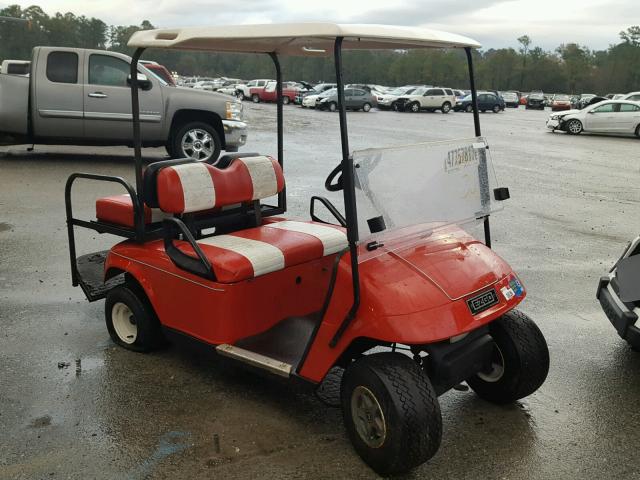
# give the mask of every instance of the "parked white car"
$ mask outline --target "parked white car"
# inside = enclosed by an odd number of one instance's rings
[[[378,108],[384,110],[393,108],[393,104],[400,96],[407,95],[413,92],[417,87],[415,86],[403,86],[391,90],[386,93],[378,95],[376,99]]]
[[[418,88],[410,94],[402,95],[397,101],[400,110],[415,112],[422,110],[426,110],[430,111],[441,110],[444,114],[448,113],[456,103],[456,97],[450,88],[435,87],[433,88]]]
[[[640,102],[640,91],[635,91],[637,92],[631,92],[627,94],[622,96],[619,100],[627,100],[631,101]]]
[[[640,137],[640,102],[621,100],[608,100],[591,105],[581,110],[571,110],[552,113],[547,122],[547,127],[553,131],[560,130],[565,131],[570,134],[579,134],[583,132],[633,134]]]
[[[302,107],[307,108],[316,108],[316,102],[318,99],[328,95],[329,96],[333,95],[337,89],[332,88],[318,94],[307,95],[303,98],[302,103]]]

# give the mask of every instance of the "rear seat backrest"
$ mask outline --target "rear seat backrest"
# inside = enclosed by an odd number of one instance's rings
[[[160,209],[168,213],[179,214],[203,211],[240,203],[245,203],[273,196],[282,191],[284,187],[284,178],[282,170],[278,162],[270,157],[264,156],[256,156],[235,159],[223,170],[205,163],[189,163],[165,167],[157,173],[157,196]]]

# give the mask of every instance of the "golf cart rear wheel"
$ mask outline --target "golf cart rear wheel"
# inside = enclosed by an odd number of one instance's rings
[[[502,404],[510,403],[534,393],[544,382],[547,376],[549,368],[549,353],[545,338],[535,323],[526,314],[513,309],[489,325],[490,333],[495,343],[495,349],[490,367],[467,380],[468,384],[480,397],[493,403]]]
[[[341,386],[341,401],[345,426],[351,441],[360,457],[374,470],[382,475],[398,474],[409,470],[429,460],[437,451],[441,443],[442,420],[437,397],[426,374],[412,359],[402,354],[386,352],[364,356],[349,366],[344,373]]]
[[[110,291],[107,295],[105,305],[105,316],[107,329],[113,341],[117,344],[127,349],[139,352],[145,352],[161,347],[165,343],[159,321],[150,303],[143,293],[137,293],[137,289],[126,286],[119,286]]]

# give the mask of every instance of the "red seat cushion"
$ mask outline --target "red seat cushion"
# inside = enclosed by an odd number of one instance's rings
[[[284,189],[284,178],[281,167],[276,160],[266,156],[254,156],[243,158],[236,158],[227,168],[221,169],[205,163],[197,162],[165,167],[157,175],[157,190],[158,204],[163,211],[176,214],[198,212],[240,203],[246,203],[276,195]]]
[[[134,228],[134,212],[132,200],[127,193],[122,195],[118,195],[100,198],[96,200],[96,218],[100,221],[127,227]],[[144,217],[145,225],[162,220],[165,215],[160,209],[152,209],[144,205]]]
[[[311,222],[287,221],[269,222],[261,226],[223,235],[219,235],[202,239],[197,242],[210,263],[218,281],[222,283],[232,283],[242,281],[292,266],[318,259],[341,251],[348,247],[347,238],[343,228]],[[186,253],[193,254],[192,250],[186,241],[176,241],[175,244]]]

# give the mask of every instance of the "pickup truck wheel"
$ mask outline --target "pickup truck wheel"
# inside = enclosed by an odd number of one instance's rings
[[[236,93],[236,97],[241,101],[243,101],[245,98],[245,96],[243,92],[241,91],[237,91]]]
[[[260,102],[260,98],[258,94],[253,94],[251,97],[253,103],[258,103]]]
[[[291,101],[289,97],[287,96],[283,96],[282,101],[284,105],[286,105],[290,103]]]
[[[219,157],[221,149],[221,141],[219,135],[211,125],[201,122],[190,122],[178,129],[172,137],[172,149],[178,158],[192,158],[198,161],[209,162],[213,162]]]

